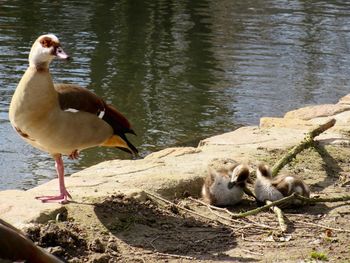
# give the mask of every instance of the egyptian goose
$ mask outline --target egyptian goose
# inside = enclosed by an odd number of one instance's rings
[[[205,179],[202,189],[202,196],[204,201],[209,204],[214,205],[220,206],[233,205],[241,201],[244,192],[244,188],[246,188],[246,184],[250,174],[248,166],[241,164],[236,165],[232,171],[224,169],[219,170],[219,171],[210,167],[208,169],[208,173]]]
[[[44,202],[55,202],[66,203],[71,196],[66,189],[64,181],[64,168],[62,155],[67,155],[71,158],[77,158],[79,151],[90,147],[99,146],[117,147],[136,155],[138,151],[128,140],[125,134],[130,133],[135,134],[126,118],[112,106],[107,104],[100,98],[88,90],[79,86],[70,84],[54,84],[49,71],[49,64],[54,58],[65,59],[70,58],[63,50],[57,37],[53,34],[41,35],[34,43],[29,54],[29,65],[18,85],[11,101],[9,112],[9,117],[12,125],[17,132],[26,142],[43,151],[50,153],[54,159],[59,181],[60,194],[56,196],[42,196],[36,198]]]
[[[63,262],[47,252],[43,248],[38,247],[19,230],[3,220],[0,219],[0,262],[4,262],[1,260],[10,260],[10,262],[22,262],[22,261],[30,263],[61,263]]]
[[[261,164],[258,165],[256,174],[257,176],[254,187],[256,197],[258,202],[264,203],[268,200],[271,201],[275,201],[287,196],[291,195],[292,193],[296,193],[302,196],[306,197],[310,197],[310,192],[309,188],[303,181],[303,180],[293,175],[280,175],[272,179],[271,171],[269,167],[265,164]],[[300,200],[294,200],[291,204],[301,204]]]

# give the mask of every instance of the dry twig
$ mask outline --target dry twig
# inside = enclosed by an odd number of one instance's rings
[[[232,215],[233,217],[238,218],[246,217],[248,216],[257,214],[263,211],[268,209],[273,206],[277,206],[279,205],[287,202],[294,199],[295,198],[295,194],[293,194],[291,195],[278,200],[265,205],[248,211]]]
[[[264,254],[262,253],[257,252],[245,249],[240,249],[245,252],[253,255],[264,256]]]
[[[337,202],[350,201],[350,195],[340,196],[342,197],[324,198],[307,198],[299,195],[295,193],[294,193],[289,196],[283,198],[273,202],[270,202],[267,204],[258,208],[239,213],[233,213],[229,211],[225,208],[221,208],[210,205],[203,202],[199,200],[191,198],[190,199],[195,201],[208,207],[208,208],[217,210],[222,211],[229,214],[232,218],[241,218],[257,214],[274,206],[277,206],[291,201],[297,199],[301,200],[307,204],[311,204],[321,202]]]
[[[148,191],[144,191],[147,195],[163,202],[169,205],[174,206],[181,210],[191,214],[205,219],[211,221],[213,221],[234,229],[238,227],[235,226],[227,223],[217,219],[214,219],[205,215],[201,214],[186,208],[182,206],[176,204],[154,193],[152,193]]]
[[[196,258],[194,257],[181,255],[173,254],[158,252],[154,253],[159,256],[166,257],[176,258],[180,259],[195,260]]]
[[[271,202],[265,205],[249,211],[232,215],[232,216],[237,218],[244,217],[257,214],[273,206],[277,206],[291,201],[297,199],[301,200],[305,203],[310,204],[322,202],[339,202],[350,201],[350,195],[340,196],[342,197],[324,198],[309,198],[301,196],[295,193],[294,193],[289,196],[283,198],[273,202]]]
[[[223,208],[211,205],[204,202],[198,199],[192,198],[193,197],[188,197],[189,200],[196,202],[204,206],[205,206],[211,211],[215,210],[223,212],[231,216],[234,216],[235,214],[231,212],[226,208]],[[232,219],[234,222],[238,223],[242,223],[241,221]]]
[[[300,200],[306,203],[310,204],[317,203],[334,202],[343,202],[350,201],[350,195],[346,195],[338,197],[322,198],[317,197],[311,198],[304,197],[299,195],[295,195],[295,198]]]
[[[313,223],[311,222],[307,222],[300,221],[296,222],[299,224],[310,225],[308,226],[313,226],[326,229],[333,230],[333,231],[346,232],[350,233],[350,230],[346,229],[336,228],[331,227],[320,224]]]
[[[191,197],[187,198],[202,205],[207,207],[208,210],[215,215],[222,218],[232,222],[243,224],[245,224],[245,227],[249,227],[253,225],[261,228],[268,229],[274,229],[274,228],[267,225],[252,221],[250,222],[252,223],[248,223],[240,220],[234,219],[238,214],[233,213],[226,208],[223,208],[211,205],[204,202],[198,199],[195,199]],[[231,216],[231,218],[228,218],[223,216],[219,214],[212,210],[223,212]]]

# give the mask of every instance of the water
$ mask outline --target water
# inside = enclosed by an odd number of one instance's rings
[[[232,130],[242,125],[257,125],[261,116],[281,116],[289,110],[306,105],[324,103],[334,103],[342,96],[350,92],[350,1],[241,0],[201,1],[132,0],[116,1],[19,1],[0,1],[0,189],[27,189],[55,177],[53,161],[50,157],[26,144],[11,128],[8,118],[8,109],[11,97],[18,82],[27,66],[27,57],[31,45],[38,35],[50,32],[58,35],[66,52],[74,58],[69,64],[57,61],[52,64],[51,69],[55,82],[69,82],[86,86],[113,104],[129,118],[138,136],[129,138],[139,149],[142,155],[174,145],[195,145],[199,139]],[[129,157],[117,150],[97,148],[83,152],[79,161],[66,161],[66,172],[69,174],[104,160]]]

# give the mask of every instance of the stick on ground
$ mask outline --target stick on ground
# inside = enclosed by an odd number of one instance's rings
[[[282,211],[279,207],[275,206],[271,206],[273,207],[270,207],[272,211],[276,214],[277,218],[280,228],[281,232],[284,233],[286,232],[288,227],[284,219],[284,215]],[[270,204],[273,202],[269,201],[266,201],[266,204]]]
[[[272,168],[272,177],[276,176],[281,169],[295,158],[297,154],[306,149],[313,146],[315,142],[314,139],[316,137],[322,133],[335,125],[336,121],[335,119],[332,119],[327,122],[321,125],[308,133],[307,134],[302,142],[295,146],[280,159]]]

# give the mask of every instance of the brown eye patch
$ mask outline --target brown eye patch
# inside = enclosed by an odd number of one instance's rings
[[[46,48],[49,48],[53,46],[56,47],[58,46],[58,43],[54,42],[50,37],[45,37],[41,39],[40,42],[41,45]]]

